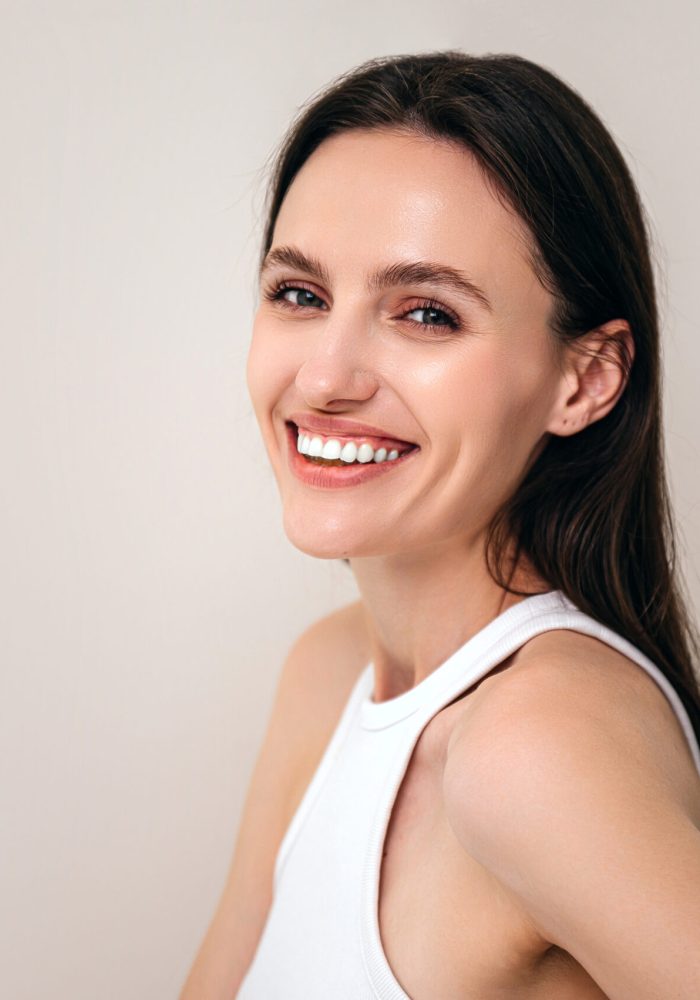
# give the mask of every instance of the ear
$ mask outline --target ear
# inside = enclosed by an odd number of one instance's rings
[[[553,434],[564,436],[572,435],[605,416],[614,406],[624,390],[634,357],[634,340],[627,320],[610,320],[566,346],[559,393],[555,400],[546,429]]]

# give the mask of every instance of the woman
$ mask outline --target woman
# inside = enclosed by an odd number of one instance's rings
[[[247,798],[229,881],[180,1000],[409,997],[413,1000],[699,997],[700,989],[700,697],[690,658],[698,650],[680,592],[662,453],[658,320],[647,236],[637,193],[620,151],[592,109],[554,74],[522,58],[443,52],[372,60],[337,80],[302,111],[277,155],[261,255],[260,294],[248,364],[248,387],[281,497],[286,534],[297,548],[320,559],[344,558],[362,597],[305,630],[290,652]]]

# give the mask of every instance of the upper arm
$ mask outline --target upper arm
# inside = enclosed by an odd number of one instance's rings
[[[363,661],[364,650],[359,601],[328,614],[304,630],[291,647],[280,672],[270,715],[245,797],[231,864],[223,892],[179,1000],[230,1000],[235,995],[255,953],[271,903],[275,857],[289,820],[300,774],[306,773],[327,742]]]
[[[616,689],[602,679],[591,685],[591,675],[562,678],[567,664],[555,663],[541,669],[534,685],[525,675],[489,692],[489,698],[453,741],[444,774],[445,805],[455,833],[469,853],[519,897],[543,937],[573,955],[610,998],[652,1000],[662,997],[686,1000],[700,996],[700,833],[662,763],[660,748],[651,745],[635,711],[610,701]]]

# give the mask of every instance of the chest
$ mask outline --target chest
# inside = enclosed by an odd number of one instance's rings
[[[452,831],[442,806],[442,773],[449,736],[457,713],[464,707],[459,702],[444,709],[427,724],[414,747],[390,813],[383,846],[378,895],[379,930],[383,949],[394,976],[412,1000],[494,1000],[509,997],[519,1000],[547,1000],[555,995],[561,1000],[600,1000],[605,996],[585,971],[570,955],[546,942],[538,935],[517,899],[463,849]]]

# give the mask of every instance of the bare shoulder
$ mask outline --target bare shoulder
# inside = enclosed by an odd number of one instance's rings
[[[279,672],[273,703],[246,793],[230,868],[223,892],[182,991],[179,1000],[220,1000],[225,996],[235,996],[257,948],[271,904],[275,860],[284,833],[311,776],[319,762],[353,686],[368,659],[368,645],[362,606],[358,600],[333,611],[303,629],[293,642]]]
[[[280,712],[290,714],[288,722],[293,726],[300,713],[306,716],[309,726],[318,723],[321,735],[334,725],[360,673],[369,661],[369,644],[362,604],[359,600],[338,608],[307,627],[293,643],[280,674],[276,698]]]
[[[292,812],[297,802],[296,786],[305,784],[309,770],[318,763],[352,689],[368,659],[368,642],[361,602],[356,601],[335,609],[304,628],[292,643],[280,671],[261,756],[266,762],[265,766],[287,792],[287,801]]]
[[[655,680],[636,662],[594,637],[566,629],[554,629],[538,635],[523,645],[508,663],[507,669],[488,676],[479,686],[468,712],[464,713],[451,735],[448,756],[457,755],[448,769],[454,774],[465,767],[486,770],[502,755],[501,765],[507,769],[522,743],[532,748],[539,745],[544,759],[559,760],[568,752],[592,773],[601,757],[594,750],[605,743],[614,744],[629,761],[634,760],[650,781],[657,781],[700,827],[700,776],[693,760],[687,740],[673,707]]]
[[[465,850],[519,900],[541,937],[576,958],[607,996],[695,996],[700,982],[698,903],[700,888],[700,778],[675,712],[655,680],[638,664],[592,637],[557,629],[531,640],[504,670],[486,678],[469,710],[458,721],[451,736],[443,777],[443,800],[448,823]]]

